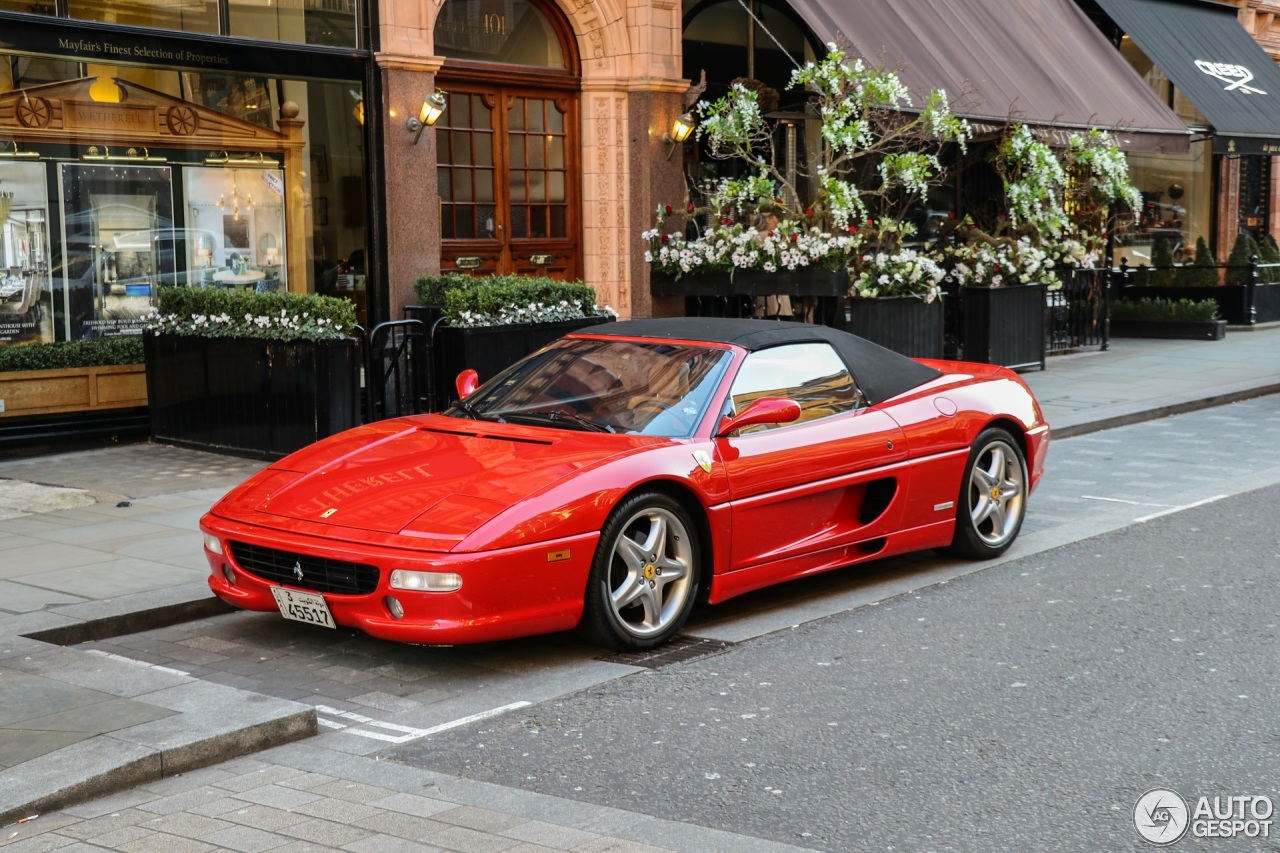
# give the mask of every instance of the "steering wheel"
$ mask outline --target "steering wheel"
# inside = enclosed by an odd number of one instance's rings
[[[646,425],[657,418],[664,415],[668,416],[676,427],[686,434],[692,432],[696,422],[696,416],[691,416],[672,405],[668,399],[655,395],[637,395],[628,403],[628,411],[636,414],[638,419],[643,420]]]

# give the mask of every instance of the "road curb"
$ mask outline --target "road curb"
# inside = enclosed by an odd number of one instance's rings
[[[0,788],[9,802],[0,806],[0,826],[6,826],[22,819],[46,813],[255,752],[314,736],[317,732],[315,709],[279,699],[260,704],[259,695],[237,690],[247,698],[240,705],[268,704],[272,706],[260,720],[210,735],[155,746],[129,742],[112,735],[101,735],[31,760],[0,773]],[[211,710],[216,713],[228,711],[225,704]],[[80,770],[67,773],[68,765]]]
[[[1280,393],[1280,382],[1210,396],[1176,402],[1150,408],[1108,416],[1077,424],[1069,424],[1059,427],[1051,424],[1053,439],[1063,439],[1156,419],[1229,404],[1272,394]]]

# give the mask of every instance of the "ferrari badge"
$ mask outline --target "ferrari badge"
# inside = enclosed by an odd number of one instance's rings
[[[694,459],[704,472],[710,473],[713,464],[712,459],[708,453],[702,450],[697,450],[692,453]]]

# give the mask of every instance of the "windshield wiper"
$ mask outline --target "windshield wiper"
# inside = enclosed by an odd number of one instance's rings
[[[540,422],[562,423],[567,422],[587,431],[616,433],[615,429],[609,424],[580,415],[562,410],[555,410],[550,412],[532,412],[506,413],[505,417],[511,420],[525,419]]]

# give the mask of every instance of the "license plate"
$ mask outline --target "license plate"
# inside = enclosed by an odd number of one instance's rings
[[[318,625],[336,630],[336,624],[324,599],[321,595],[297,591],[279,587],[272,587],[272,592],[282,616],[288,619]]]

